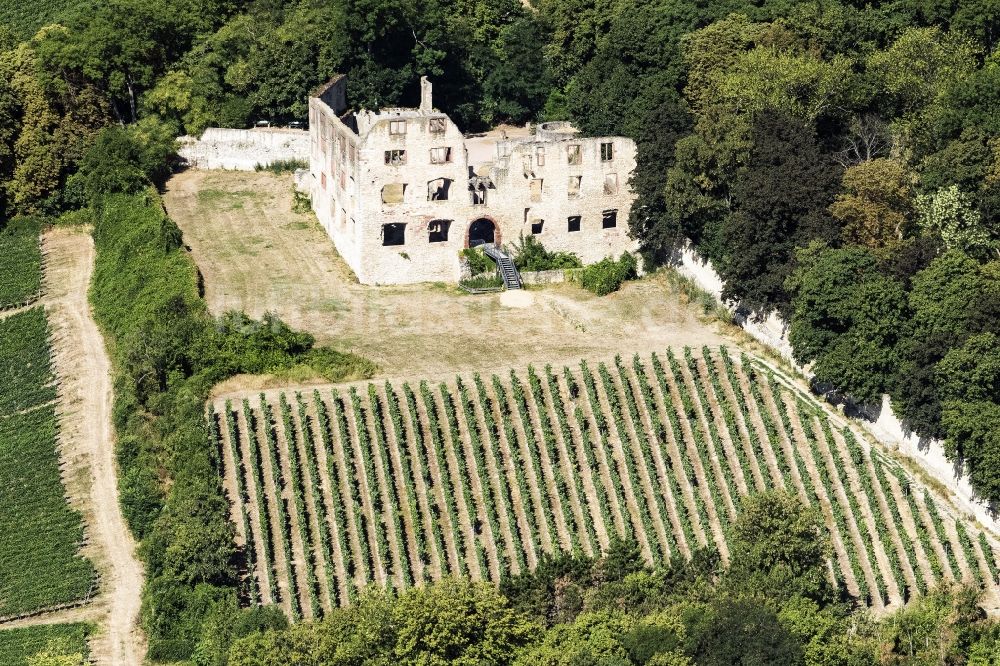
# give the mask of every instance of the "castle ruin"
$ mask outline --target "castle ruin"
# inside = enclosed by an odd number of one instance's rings
[[[635,142],[625,137],[584,138],[567,122],[541,123],[532,134],[526,127],[466,137],[449,117],[433,108],[431,83],[422,77],[420,107],[351,112],[346,101],[346,77],[341,75],[321,87],[309,100],[311,202],[319,220],[362,284],[389,284],[459,280],[461,249],[485,243],[502,244],[535,234],[548,250],[574,252],[587,264],[635,249],[635,242],[628,237],[627,222],[634,197],[628,179],[635,166]]]

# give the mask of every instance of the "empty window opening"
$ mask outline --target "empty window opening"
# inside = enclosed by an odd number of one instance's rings
[[[327,184],[327,177],[325,172],[321,172],[321,179],[320,177],[321,183],[321,187],[326,190]]]
[[[534,202],[540,202],[542,198],[543,183],[542,179],[537,178],[530,181],[530,200]]]
[[[581,229],[581,216],[569,216],[568,219],[568,223],[567,228],[568,232],[579,232]]]
[[[449,179],[440,178],[440,179],[433,180],[428,183],[428,201],[444,201],[449,199],[449,192],[452,181]]]
[[[575,144],[567,146],[567,161],[569,165],[580,165],[582,161],[581,158],[581,149],[580,145]]]
[[[571,198],[580,196],[580,191],[582,179],[582,176],[570,176],[568,182],[568,196]]]
[[[606,229],[611,228],[615,228],[617,225],[617,210],[604,210],[602,216],[602,228]]]
[[[382,202],[388,204],[395,204],[402,203],[404,200],[406,185],[405,183],[390,183],[383,186],[382,191]]]
[[[406,131],[406,120],[394,120],[390,122],[390,135],[405,135]]]
[[[603,190],[605,195],[616,195],[618,192],[618,179],[617,174],[612,173],[610,174],[605,174]]]
[[[544,221],[540,219],[532,220],[531,227],[531,234],[536,235],[541,234],[543,229]]]
[[[433,243],[440,242],[446,242],[448,239],[448,235],[451,223],[451,220],[433,220],[428,224],[429,238],[429,242]]]
[[[406,150],[387,150],[385,153],[385,163],[394,166],[398,166],[406,164]]]
[[[430,132],[435,133],[444,133],[446,129],[446,120],[443,118],[431,118],[429,121],[429,128]]]
[[[485,205],[487,198],[487,192],[485,187],[481,186],[470,186],[470,200],[473,205]]]
[[[432,164],[441,164],[451,162],[451,147],[439,147],[430,149],[430,160]]]
[[[614,147],[613,143],[609,142],[601,143],[601,162],[611,162],[614,158]]]
[[[382,226],[382,232],[383,246],[397,246],[404,245],[405,241],[405,223],[389,223]]]
[[[536,149],[536,164],[539,166],[544,166],[545,162],[545,150],[543,146],[537,146]]]

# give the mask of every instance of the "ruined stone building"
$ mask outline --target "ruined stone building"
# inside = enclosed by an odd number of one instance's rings
[[[459,280],[460,271],[459,250],[482,243],[508,243],[534,233],[548,250],[574,252],[587,264],[635,248],[627,233],[627,220],[634,197],[627,182],[635,164],[635,142],[625,137],[583,138],[566,122],[541,123],[534,132],[521,128],[466,137],[446,114],[433,109],[431,83],[422,78],[420,108],[385,108],[378,111],[350,111],[346,99],[346,77],[338,76],[319,89],[309,101],[311,201],[317,216],[338,250],[363,284],[385,284]]]

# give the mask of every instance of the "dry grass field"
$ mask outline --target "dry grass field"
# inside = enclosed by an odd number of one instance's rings
[[[448,374],[456,370],[520,364],[570,361],[584,356],[603,355],[612,347],[645,352],[673,345],[719,344],[722,340],[714,325],[705,324],[661,276],[627,285],[621,292],[600,298],[572,285],[557,285],[527,292],[530,303],[510,308],[499,294],[471,296],[445,285],[420,285],[400,287],[368,287],[358,284],[313,215],[292,212],[292,177],[261,173],[189,170],[172,178],[164,198],[170,216],[177,222],[205,279],[205,295],[213,313],[239,308],[254,316],[274,311],[287,323],[315,335],[321,341],[375,360],[385,376]]]

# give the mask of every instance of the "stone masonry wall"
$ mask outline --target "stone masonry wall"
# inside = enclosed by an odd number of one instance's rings
[[[518,143],[491,171],[494,187],[487,191],[485,204],[474,204],[467,187],[471,173],[462,133],[443,113],[405,114],[406,134],[390,133],[391,116],[374,124],[358,145],[356,180],[348,175],[345,195],[336,190],[330,203],[314,193],[313,201],[318,217],[363,284],[407,283],[459,279],[458,253],[469,244],[470,225],[481,218],[493,222],[498,242],[508,244],[532,233],[532,225],[542,221],[539,239],[548,249],[575,252],[587,264],[634,249],[636,245],[627,235],[627,220],[634,196],[628,186],[628,178],[636,163],[634,142],[620,137]],[[404,245],[383,246],[383,229],[385,224],[405,224]],[[442,178],[450,182],[447,200],[430,200],[428,184]],[[447,241],[430,242],[429,227],[438,221],[448,222]],[[313,173],[323,179],[323,164],[329,155],[314,146]],[[431,149],[450,148],[450,161],[437,164],[431,162]],[[405,150],[405,164],[386,164],[385,151]],[[604,210],[618,211],[615,228],[602,229]],[[569,164],[568,146],[579,146],[580,164]],[[605,194],[605,175],[614,174],[617,192]],[[580,176],[579,194],[569,195],[569,177]],[[601,143],[612,144],[613,158],[601,161]],[[569,216],[580,216],[580,231],[569,231]],[[444,119],[444,132],[431,132],[432,119]],[[396,189],[392,196],[382,197],[386,185]],[[541,186],[533,195],[532,179],[541,179]],[[538,147],[546,151],[543,163],[538,165]],[[352,220],[348,231],[338,217]],[[326,114],[317,112],[321,124]]]
[[[207,128],[200,138],[186,136],[179,139],[179,155],[195,168],[253,171],[257,165],[267,166],[276,161],[307,160],[309,153],[309,133],[303,130],[269,128],[249,129]]]
[[[874,422],[862,419],[857,422],[890,450],[895,450],[912,460],[931,476],[947,487],[961,508],[974,516],[996,536],[1000,536],[1000,527],[989,504],[974,493],[967,475],[946,458],[943,441],[922,439],[906,429],[893,410],[889,395],[884,395],[879,417]],[[774,349],[804,374],[810,376],[808,370],[795,362],[787,336],[787,326],[777,316],[773,315],[763,322],[743,321],[738,322],[751,336]],[[719,298],[722,290],[722,281],[708,260],[703,259],[689,246],[679,254],[677,268],[680,273],[692,279],[702,288]]]

